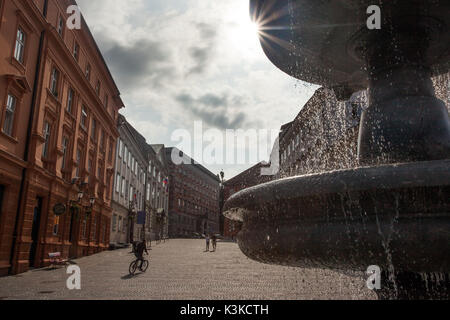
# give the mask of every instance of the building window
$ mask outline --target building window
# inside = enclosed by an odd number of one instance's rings
[[[57,29],[58,34],[62,37],[63,37],[64,31],[64,27],[65,23],[64,19],[60,16],[58,20]]]
[[[84,106],[82,106],[81,115],[81,126],[85,129],[86,129],[88,114],[87,116],[86,107]]]
[[[77,149],[76,160],[77,160],[76,177],[80,177],[80,170],[82,163],[81,165],[81,161],[82,153],[80,149]]]
[[[48,158],[49,152],[50,141],[51,131],[51,127],[49,123],[49,122],[46,121],[44,124],[44,129],[43,133],[44,139],[43,156],[44,158]]]
[[[115,214],[113,215],[112,224],[112,231],[116,231],[117,221],[117,215]]]
[[[72,113],[73,105],[74,93],[73,89],[69,87],[68,91],[67,106],[67,111],[70,113]]]
[[[80,48],[78,43],[76,42],[74,43],[73,52],[73,57],[74,57],[77,62],[79,58],[79,50]]]
[[[67,137],[63,137],[62,146],[63,157],[62,162],[62,169],[64,170],[66,166],[67,157],[67,153],[68,149],[69,139]]]
[[[3,127],[3,132],[8,135],[12,137],[13,131],[14,117],[16,108],[16,104],[17,100],[15,96],[8,94],[6,108],[5,117]]]
[[[14,55],[15,59],[21,63],[25,62],[24,61],[25,43],[26,39],[26,35],[21,28],[18,28],[17,33],[15,49]]]
[[[107,110],[109,101],[109,96],[106,94],[105,93],[104,102],[104,106]]]
[[[100,148],[103,152],[105,149],[105,135],[103,129],[100,129]]]
[[[59,216],[55,216],[54,218],[53,235],[58,235],[59,229],[60,218]]]
[[[103,168],[101,163],[98,163],[97,172],[97,176],[101,182],[102,180],[103,182]]]
[[[97,121],[94,119],[92,119],[91,137],[94,141],[95,141],[97,137],[97,135],[96,137],[97,127]]]
[[[121,187],[121,194],[124,195],[125,193],[125,185],[126,183],[125,178],[126,177],[122,176]]]
[[[94,240],[96,239],[96,235],[97,221],[96,217],[95,217],[93,213],[92,218],[92,239]]]
[[[117,173],[116,180],[116,192],[118,193],[120,192],[121,178],[119,173]]]
[[[82,227],[82,238],[85,239],[86,239],[87,227],[87,223],[86,216],[84,216]]]
[[[50,90],[52,94],[56,97],[58,97],[58,86],[59,76],[59,72],[54,66],[52,70],[51,79]]]
[[[90,64],[87,64],[85,72],[86,79],[89,80],[90,80],[91,71],[91,67]]]
[[[122,141],[123,140],[119,139],[119,155],[118,153],[119,158],[122,158],[123,156],[123,146],[124,146]]]
[[[113,148],[113,142],[111,138],[109,140],[109,146],[108,161],[111,162],[112,162]]]
[[[100,95],[101,84],[99,80],[98,80],[96,85],[96,89],[95,89],[98,96]]]
[[[119,216],[118,233],[119,232],[123,231],[122,230],[122,216]]]

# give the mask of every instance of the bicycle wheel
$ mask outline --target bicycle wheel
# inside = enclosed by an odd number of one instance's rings
[[[140,271],[142,272],[146,272],[147,269],[149,265],[149,262],[147,260],[143,260],[142,265],[141,263]]]
[[[134,275],[136,271],[137,267],[137,262],[136,260],[132,262],[129,267],[129,271],[130,275]]]

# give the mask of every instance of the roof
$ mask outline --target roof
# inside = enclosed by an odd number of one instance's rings
[[[232,184],[241,179],[249,173],[256,170],[257,169],[268,166],[269,165],[265,162],[260,162],[250,168],[242,172],[230,179],[223,183],[226,185],[229,184]]]
[[[190,162],[190,163],[184,165],[191,165],[195,167],[212,178],[218,182],[220,182],[220,181],[219,177],[206,168],[190,157],[183,152],[183,156],[189,158]],[[174,149],[179,150],[181,153],[182,151],[177,148],[173,147],[168,147],[164,149],[166,157],[173,163],[171,160],[171,155]]]
[[[120,90],[119,90],[117,85],[106,62],[100,49],[99,48],[97,43],[91,32],[89,27],[83,15],[81,13],[81,19],[86,28],[87,34],[90,38],[93,43],[98,54],[101,60],[102,61],[106,71],[108,74],[117,92],[117,98],[122,106],[122,107],[126,107],[125,106],[120,96]],[[70,0],[74,5],[78,6],[77,2],[74,0]]]

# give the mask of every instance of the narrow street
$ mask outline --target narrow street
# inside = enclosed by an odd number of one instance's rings
[[[280,299],[290,300],[305,299],[376,299],[375,295],[367,289],[363,280],[346,276],[327,270],[308,270],[260,264],[245,257],[234,242],[218,242],[218,252],[204,252],[204,240],[184,240],[172,239],[165,243],[153,244],[150,254],[150,266],[146,273],[137,273],[134,277],[128,276],[128,266],[134,257],[128,249],[104,252],[96,255],[81,258],[74,261],[81,269],[81,290],[67,290],[66,285],[67,274],[65,268],[53,269],[36,269],[20,275],[0,278],[0,300],[9,299],[108,299],[118,300],[135,299],[157,300],[174,299],[197,299],[201,300],[218,299],[246,300],[265,299],[275,300]]]

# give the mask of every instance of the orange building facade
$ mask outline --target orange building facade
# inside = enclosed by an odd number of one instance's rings
[[[123,107],[119,91],[85,22],[82,20],[81,29],[70,30],[66,24],[68,17],[67,8],[77,3],[70,0],[0,0],[0,275],[21,273],[32,267],[41,267],[49,264],[49,252],[60,252],[64,258],[78,257],[95,253],[108,248],[111,216],[111,202],[116,144],[119,135],[116,124],[119,109]]]

